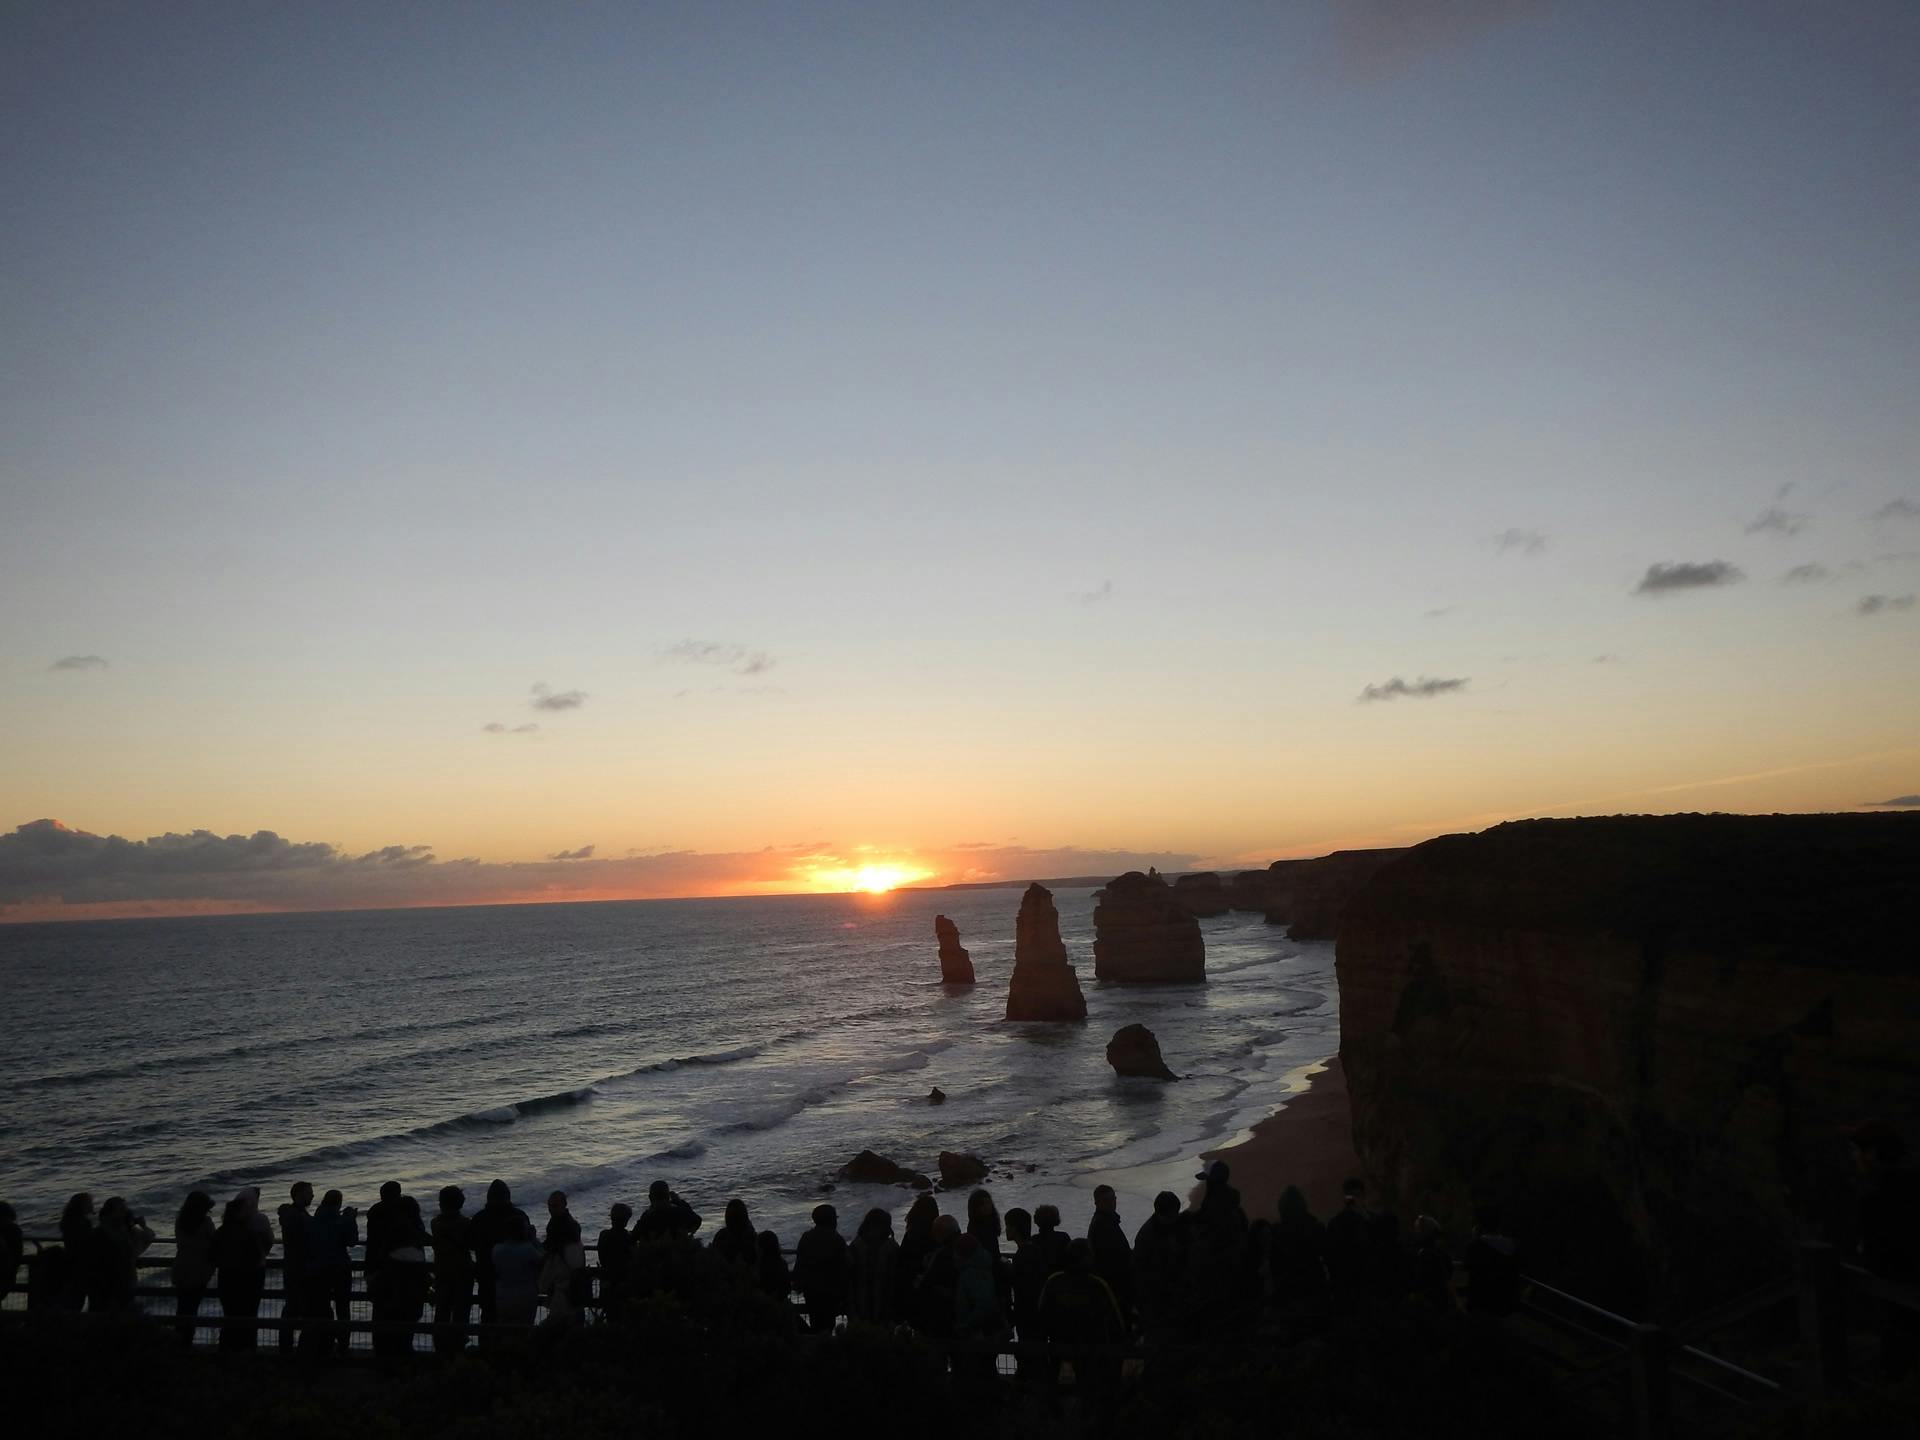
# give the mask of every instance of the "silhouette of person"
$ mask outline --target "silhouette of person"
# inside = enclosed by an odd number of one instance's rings
[[[916,1285],[914,1312],[917,1328],[931,1337],[943,1339],[952,1336],[959,1283],[957,1244],[961,1232],[958,1220],[951,1215],[939,1215],[932,1222],[931,1235],[932,1247]]]
[[[63,1209],[59,1225],[61,1248],[59,1256],[52,1260],[49,1287],[52,1293],[52,1308],[59,1311],[77,1313],[84,1308],[91,1286],[91,1273],[95,1260],[94,1203],[90,1192],[80,1192],[71,1196]]]
[[[1854,1165],[1862,1185],[1857,1212],[1857,1248],[1861,1266],[1879,1278],[1910,1286],[1920,1282],[1920,1179],[1907,1163],[1908,1153],[1904,1137],[1890,1125],[1870,1120],[1847,1129]],[[1883,1375],[1896,1383],[1912,1374],[1920,1357],[1920,1316],[1889,1301],[1881,1301],[1879,1321]]]
[[[851,1320],[882,1326],[890,1324],[896,1315],[895,1304],[901,1249],[893,1237],[891,1215],[885,1209],[873,1208],[868,1211],[848,1249],[849,1281],[848,1313]]]
[[[447,1185],[438,1192],[439,1209],[429,1226],[432,1249],[432,1289],[436,1327],[467,1326],[471,1311],[474,1267],[469,1230],[471,1222],[464,1213],[465,1193],[459,1186]],[[436,1353],[458,1352],[466,1347],[466,1335],[436,1328],[432,1341]]]
[[[763,1293],[780,1302],[790,1317],[791,1310],[788,1304],[792,1291],[791,1275],[782,1252],[778,1235],[771,1230],[760,1232],[757,1239],[757,1283]]]
[[[25,1239],[13,1206],[0,1201],[0,1305],[13,1291],[24,1256]]]
[[[431,1271],[426,1249],[431,1242],[417,1198],[401,1195],[398,1200],[400,1221],[386,1254],[384,1268],[385,1316],[376,1311],[376,1320],[385,1319],[387,1328],[375,1332],[375,1350],[394,1365],[408,1360],[414,1352],[414,1327],[419,1323],[431,1288]]]
[[[1045,1262],[1047,1277],[1064,1268],[1070,1238],[1060,1231],[1061,1217],[1057,1207],[1050,1204],[1042,1204],[1035,1207],[1033,1217],[1036,1231],[1034,1242]]]
[[[307,1229],[314,1192],[311,1183],[300,1181],[290,1186],[289,1201],[278,1206],[282,1255],[283,1317],[288,1320],[305,1319],[313,1315],[314,1309],[307,1281],[306,1251],[308,1238]],[[278,1347],[284,1354],[295,1344],[295,1327],[284,1323],[278,1333]]]
[[[534,1323],[539,1297],[539,1282],[544,1259],[542,1247],[536,1240],[534,1226],[524,1215],[520,1215],[518,1235],[493,1245],[489,1259],[494,1279],[494,1305],[497,1323],[530,1326]]]
[[[485,1204],[469,1223],[468,1237],[474,1259],[477,1299],[482,1323],[493,1323],[498,1320],[493,1252],[499,1244],[518,1242],[529,1224],[526,1213],[513,1206],[509,1187],[502,1179],[495,1179],[490,1183]]]
[[[1012,1207],[1004,1215],[1004,1232],[1013,1249],[1007,1265],[1010,1297],[1009,1306],[1016,1336],[1022,1345],[1036,1343],[1041,1337],[1037,1308],[1039,1295],[1047,1276],[1034,1274],[1035,1260],[1040,1255],[1034,1244],[1032,1214],[1023,1207]],[[1031,1367],[1024,1357],[1017,1362],[1016,1374],[1031,1374]]]
[[[1094,1272],[1107,1283],[1120,1307],[1123,1319],[1130,1319],[1133,1309],[1132,1253],[1118,1210],[1117,1195],[1113,1187],[1103,1184],[1095,1188],[1093,1195],[1095,1209],[1090,1221],[1087,1237],[1092,1252]]]
[[[920,1194],[910,1205],[904,1224],[899,1256],[896,1265],[896,1289],[893,1314],[901,1318],[918,1318],[917,1287],[935,1247],[933,1227],[940,1214],[937,1201],[930,1194]]]
[[[1273,1295],[1284,1321],[1297,1328],[1320,1321],[1327,1311],[1328,1281],[1326,1262],[1326,1228],[1311,1212],[1299,1187],[1287,1186],[1278,1202],[1278,1221],[1271,1238],[1269,1261]]]
[[[250,1352],[257,1347],[257,1320],[264,1287],[266,1250],[255,1227],[257,1188],[250,1187],[228,1202],[214,1240],[213,1255],[218,1275],[217,1290],[222,1312],[220,1347],[227,1351]]]
[[[1336,1303],[1347,1304],[1365,1288],[1373,1268],[1370,1253],[1373,1231],[1365,1204],[1365,1183],[1359,1177],[1353,1177],[1343,1182],[1343,1209],[1326,1224],[1325,1263],[1331,1295]]]
[[[101,1206],[95,1237],[95,1260],[90,1269],[90,1306],[96,1313],[114,1313],[135,1308],[135,1293],[138,1283],[137,1259],[152,1242],[154,1236],[141,1217],[131,1211],[123,1197],[114,1196]]]
[[[343,1206],[343,1194],[337,1189],[328,1189],[307,1221],[304,1265],[305,1283],[312,1307],[312,1323],[302,1329],[300,1352],[317,1357],[332,1350],[345,1355],[349,1348],[353,1283],[351,1251],[360,1241],[357,1209]]]
[[[748,1208],[742,1199],[729,1199],[725,1207],[723,1223],[707,1247],[719,1259],[751,1268],[757,1264],[757,1235],[751,1223]]]
[[[1180,1199],[1173,1191],[1161,1191],[1155,1197],[1153,1214],[1136,1232],[1132,1255],[1134,1294],[1143,1333],[1150,1339],[1164,1338],[1185,1329],[1191,1310],[1191,1279],[1194,1217],[1183,1212]]]
[[[1451,1284],[1453,1263],[1444,1243],[1444,1236],[1438,1221],[1430,1215],[1417,1216],[1413,1229],[1413,1245],[1408,1260],[1408,1286],[1417,1300],[1440,1313],[1450,1313],[1454,1307]]]
[[[1040,1298],[1039,1314],[1050,1348],[1116,1345],[1126,1339],[1124,1322],[1112,1290],[1094,1273],[1092,1248],[1086,1240],[1070,1241],[1063,1268],[1050,1277]],[[1076,1385],[1097,1401],[1110,1394],[1118,1384],[1120,1365],[1116,1358],[1081,1355],[1073,1359]]]
[[[636,1241],[643,1243],[658,1243],[690,1238],[701,1226],[701,1217],[663,1181],[654,1181],[649,1188],[649,1205],[635,1223]]]
[[[599,1297],[603,1311],[617,1306],[625,1297],[635,1237],[628,1227],[632,1216],[632,1208],[624,1203],[615,1203],[610,1210],[610,1226],[599,1233],[597,1249],[599,1276]]]
[[[548,1198],[549,1219],[543,1247],[552,1264],[547,1291],[564,1290],[557,1302],[549,1300],[550,1318],[567,1319],[578,1315],[589,1303],[592,1278],[587,1269],[581,1227],[570,1212],[565,1192],[553,1191]]]
[[[1483,1205],[1476,1208],[1474,1234],[1463,1257],[1468,1276],[1468,1310],[1476,1316],[1497,1318],[1511,1314],[1518,1304],[1521,1272],[1516,1241],[1502,1232],[1501,1214],[1497,1206]]]
[[[848,1266],[847,1243],[837,1230],[837,1212],[833,1206],[822,1204],[812,1211],[813,1226],[797,1243],[793,1278],[804,1299],[810,1329],[815,1333],[827,1334],[833,1331],[838,1316],[844,1312],[848,1291]]]
[[[971,1230],[957,1238],[952,1248],[955,1265],[955,1291],[952,1333],[954,1340],[997,1344],[1005,1340],[1006,1327],[993,1255]],[[952,1366],[957,1382],[979,1384],[991,1381],[995,1368],[995,1355],[990,1350],[953,1355]]]

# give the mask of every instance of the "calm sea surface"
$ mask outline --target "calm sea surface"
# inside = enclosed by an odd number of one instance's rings
[[[152,1217],[169,1216],[187,1188],[262,1184],[271,1205],[300,1177],[366,1205],[388,1178],[422,1194],[458,1182],[477,1205],[489,1179],[504,1177],[526,1207],[562,1187],[590,1231],[615,1199],[643,1206],[648,1181],[667,1179],[714,1223],[727,1197],[746,1198],[758,1223],[792,1240],[822,1197],[856,1218],[871,1203],[903,1208],[908,1192],[835,1183],[834,1170],[863,1147],[932,1173],[942,1148],[986,1158],[1000,1204],[1059,1202],[1073,1225],[1102,1179],[1118,1188],[1129,1223],[1146,1218],[1154,1191],[1190,1185],[1194,1156],[1268,1113],[1338,1041],[1331,944],[1291,942],[1250,915],[1204,920],[1210,984],[1166,987],[1105,987],[1092,982],[1092,890],[1059,890],[1062,932],[1089,999],[1087,1026],[1012,1025],[1002,1021],[1019,890],[530,906],[0,927],[0,976],[9,1021],[0,1033],[0,1190],[31,1233],[49,1232],[67,1193],[125,1194]],[[1179,1084],[1118,1079],[1103,1060],[1107,1038],[1134,1020],[1153,1028]],[[940,985],[931,920],[937,911],[956,919],[981,982],[965,991]],[[925,1102],[935,1084],[950,1097],[942,1107]]]

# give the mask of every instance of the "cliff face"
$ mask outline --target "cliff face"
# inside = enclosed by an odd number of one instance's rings
[[[1016,924],[1016,955],[1009,988],[1006,1018],[1012,1020],[1085,1022],[1086,1004],[1074,969],[1069,963],[1059,932],[1057,911],[1050,891],[1035,882],[1024,893]]]
[[[1195,916],[1160,876],[1130,871],[1109,882],[1101,892],[1094,911],[1096,979],[1124,983],[1197,982],[1205,979],[1205,945]]]
[[[959,944],[959,934],[956,924],[944,915],[936,915],[934,924],[943,983],[954,984],[974,984],[976,979],[969,952]]]
[[[1203,918],[1224,914],[1233,908],[1232,898],[1222,877],[1217,872],[1200,872],[1180,876],[1174,880],[1171,887],[1173,895],[1192,915]]]
[[[1402,1215],[1425,1209],[1464,1226],[1476,1201],[1501,1203],[1536,1272],[1637,1312],[1681,1313],[1789,1272],[1796,1237],[1848,1238],[1853,1184],[1840,1125],[1876,1116],[1920,1137],[1920,953],[1912,932],[1920,906],[1920,815],[1626,817],[1517,823],[1425,843],[1383,872],[1347,907],[1337,947],[1342,1043],[1357,1152]]]
[[[1338,851],[1313,859],[1275,861],[1267,871],[1265,917],[1269,924],[1287,924],[1289,939],[1320,940],[1335,938],[1345,908],[1378,872],[1408,852],[1403,848]]]

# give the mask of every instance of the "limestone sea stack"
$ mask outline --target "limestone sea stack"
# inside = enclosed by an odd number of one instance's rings
[[[1189,983],[1205,980],[1205,947],[1196,917],[1158,874],[1130,871],[1109,882],[1101,891],[1094,913],[1096,978],[1109,983]]]
[[[1426,842],[1383,871],[1348,905],[1336,945],[1341,1045],[1357,1152],[1383,1203],[1464,1229],[1476,1204],[1497,1203],[1539,1278],[1630,1314],[1686,1313],[1794,1273],[1796,1239],[1817,1235],[1845,1245],[1855,1233],[1855,1183],[1844,1127],[1876,1119],[1920,1140],[1920,946],[1920,814],[1690,815],[1524,821]]]
[[[1228,913],[1233,907],[1233,900],[1226,883],[1217,872],[1201,872],[1179,876],[1172,884],[1172,893],[1193,916],[1204,918]]]
[[[956,924],[944,915],[937,915],[933,924],[938,942],[940,962],[943,984],[974,984],[976,979],[969,952],[959,944],[959,934]]]
[[[1005,1018],[1016,1021],[1084,1022],[1088,1011],[1074,967],[1070,965],[1059,932],[1058,914],[1050,890],[1033,882],[1023,896],[1016,924],[1016,949]]]
[[[1154,1033],[1142,1024],[1134,1023],[1121,1028],[1110,1040],[1106,1048],[1106,1058],[1116,1073],[1122,1076],[1151,1078],[1166,1081],[1179,1079],[1166,1065]]]

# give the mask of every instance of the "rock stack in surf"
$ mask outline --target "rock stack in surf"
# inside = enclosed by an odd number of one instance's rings
[[[976,979],[969,952],[959,944],[959,934],[956,924],[945,915],[936,915],[934,925],[939,948],[939,959],[943,982],[949,984],[974,984]]]
[[[1101,891],[1094,913],[1096,978],[1105,982],[1133,983],[1199,982],[1205,979],[1205,946],[1195,915],[1157,873],[1130,871],[1109,882]]]
[[[1059,932],[1058,914],[1050,891],[1034,882],[1024,894],[1017,919],[1015,963],[1009,989],[1006,1019],[1022,1021],[1084,1022],[1088,1011],[1074,967],[1070,965]]]

